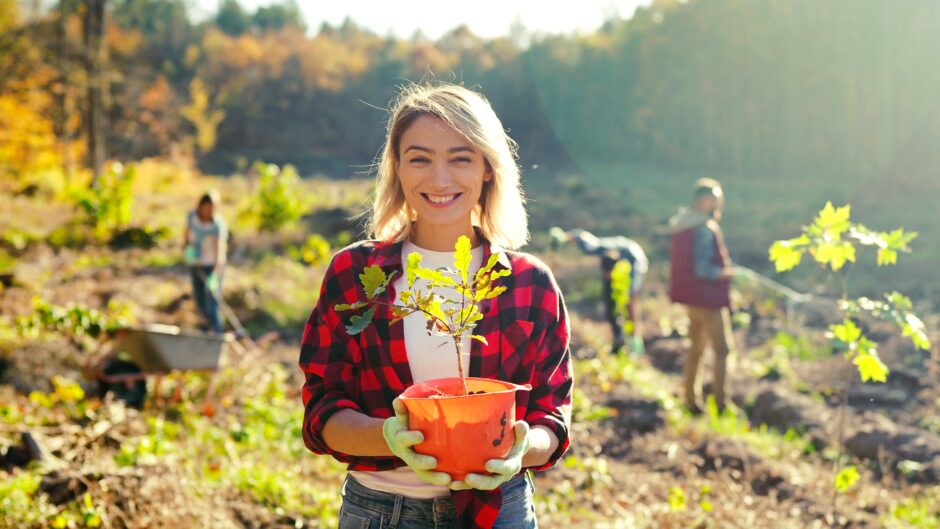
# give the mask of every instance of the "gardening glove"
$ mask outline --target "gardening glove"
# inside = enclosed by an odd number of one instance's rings
[[[753,276],[753,273],[750,269],[738,266],[735,266],[732,271],[732,276],[733,280],[741,282],[750,282]]]
[[[549,230],[549,234],[551,238],[551,246],[553,250],[558,250],[563,244],[569,240],[569,236],[559,227],[553,227]]]
[[[195,262],[197,258],[197,250],[194,244],[189,244],[185,246],[183,254],[183,260],[185,264],[189,264]]]
[[[634,354],[645,354],[645,345],[642,337],[638,335],[631,336],[631,352]]]
[[[220,285],[219,276],[214,272],[209,274],[205,282],[206,288],[213,293],[219,293]]]
[[[419,454],[411,448],[424,441],[422,432],[409,430],[409,417],[407,409],[397,397],[393,402],[394,416],[386,419],[383,425],[383,435],[392,453],[404,461],[408,467],[412,469],[419,478],[431,484],[439,486],[447,486],[452,482],[451,477],[447,473],[432,471],[437,465],[437,459],[431,456]]]
[[[514,427],[514,444],[512,449],[505,459],[492,459],[486,462],[484,469],[493,475],[487,476],[470,472],[463,481],[456,481],[451,483],[449,489],[456,490],[476,489],[483,490],[493,490],[514,477],[522,470],[522,460],[529,447],[528,437],[529,425],[523,421],[517,421]]]

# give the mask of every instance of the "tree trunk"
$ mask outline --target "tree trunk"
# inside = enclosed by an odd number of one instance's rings
[[[68,16],[68,6],[66,0],[60,0],[58,10],[55,29],[56,41],[56,62],[59,78],[59,85],[55,95],[57,111],[55,130],[59,143],[60,154],[67,180],[70,180],[73,170],[71,154],[71,132],[68,127],[69,117],[71,113],[71,107],[69,103],[69,78],[68,73],[66,24]]]
[[[93,172],[92,186],[96,187],[107,156],[106,149],[104,99],[104,81],[102,73],[105,0],[85,0],[84,27],[84,51],[87,76],[86,129],[90,165]]]

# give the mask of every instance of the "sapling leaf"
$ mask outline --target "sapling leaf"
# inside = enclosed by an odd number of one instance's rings
[[[457,285],[453,278],[446,275],[440,270],[436,270],[424,268],[419,268],[415,270],[415,274],[420,278],[429,282],[431,288],[445,286],[456,287]]]
[[[494,281],[501,277],[509,277],[512,273],[511,269],[506,268],[506,269],[499,270],[495,271],[490,274],[490,282]]]
[[[910,298],[896,291],[892,292],[892,293],[885,295],[886,300],[896,309],[909,311],[913,309],[913,304]]]
[[[374,305],[361,314],[353,315],[350,319],[350,324],[346,327],[348,335],[356,335],[361,332],[371,323],[377,307]]]
[[[877,262],[879,266],[896,264],[899,252],[910,253],[909,243],[918,236],[918,232],[913,232],[905,233],[904,229],[900,228],[893,231],[879,234],[885,246],[878,249]]]
[[[834,324],[829,327],[832,332],[834,337],[841,342],[847,345],[853,344],[858,341],[862,334],[860,329],[856,326],[854,322],[848,319],[845,319],[842,324]]]
[[[911,338],[913,344],[918,348],[922,350],[929,350],[931,347],[931,343],[926,333],[926,327],[922,320],[913,313],[908,312],[904,316],[903,322],[901,323],[902,335]]]
[[[488,272],[489,273],[499,260],[500,254],[493,252],[490,256],[486,264],[477,271],[474,278],[474,283],[479,283],[483,278],[487,277]]]
[[[480,335],[471,335],[471,338],[480,342],[488,346],[488,340],[484,337]]]
[[[679,487],[673,487],[669,488],[668,499],[667,500],[671,510],[676,512],[685,510],[687,505],[687,497],[685,491]]]
[[[877,265],[880,266],[893,265],[897,264],[898,252],[894,250],[887,248],[880,248],[877,253]]]
[[[443,310],[442,306],[442,302],[440,299],[436,299],[429,304],[425,309],[430,315],[443,321],[447,321],[447,317]]]
[[[847,466],[839,471],[834,480],[834,486],[837,492],[844,493],[851,489],[859,480],[860,476],[855,466]]]
[[[484,287],[476,290],[473,297],[473,302],[478,302],[486,298],[486,296],[493,290],[488,286]]]
[[[409,288],[413,288],[418,269],[419,269],[422,258],[421,254],[417,252],[411,252],[407,258],[406,265],[406,278]]]
[[[363,307],[367,305],[367,302],[358,301],[351,304],[338,304],[334,305],[334,310],[338,312],[341,311],[355,310]]]
[[[818,244],[812,249],[815,260],[819,263],[825,265],[829,265],[833,271],[837,271],[841,269],[847,261],[856,262],[856,250],[854,245],[847,241],[840,241],[834,242],[823,242]]]
[[[472,256],[471,255],[471,243],[469,238],[465,236],[460,236],[455,244],[454,261],[454,266],[460,276],[462,283],[467,284],[468,272]]]
[[[493,289],[487,293],[484,299],[492,299],[497,297],[506,291],[508,287],[502,286]]]
[[[851,225],[850,221],[851,205],[835,208],[831,202],[827,202],[825,206],[819,213],[816,218],[812,227],[818,230],[819,234],[825,238],[838,239],[849,229]]]
[[[859,351],[853,362],[857,366],[862,382],[872,381],[884,383],[887,381],[887,377],[889,370],[886,365],[882,362],[874,348]]]
[[[785,272],[797,267],[803,259],[803,254],[805,250],[801,249],[802,244],[796,243],[797,239],[791,239],[784,241],[776,241],[770,248],[770,259],[774,264],[778,272]],[[803,237],[808,244],[810,239]]]
[[[876,232],[860,224],[854,224],[849,231],[849,237],[850,237],[856,240],[861,244],[867,246],[872,246],[880,248],[886,248],[887,244],[884,238],[885,234]]]
[[[388,283],[389,278],[381,268],[377,265],[366,267],[363,273],[359,275],[364,291],[368,299],[373,299],[384,291]]]
[[[459,315],[456,319],[459,324],[465,324],[474,322],[480,320],[476,317],[482,318],[482,315],[475,304],[470,304],[460,311]]]

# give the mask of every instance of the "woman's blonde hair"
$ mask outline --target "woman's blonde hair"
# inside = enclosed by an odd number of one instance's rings
[[[516,159],[516,144],[506,133],[499,119],[488,102],[483,96],[464,87],[450,84],[413,84],[403,88],[391,109],[385,145],[376,163],[377,182],[368,229],[370,236],[377,239],[397,242],[407,239],[411,231],[415,213],[406,202],[397,169],[401,139],[405,131],[421,116],[430,116],[440,119],[467,138],[470,143],[483,152],[487,167],[492,173],[492,178],[484,183],[479,203],[474,211],[473,220],[487,240],[507,249],[515,249],[525,244],[528,238],[527,218],[520,183],[520,174]]]

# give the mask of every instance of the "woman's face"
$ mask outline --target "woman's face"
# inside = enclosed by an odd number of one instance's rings
[[[465,231],[471,228],[471,215],[474,207],[479,202],[484,182],[492,179],[492,172],[488,170],[483,153],[458,132],[440,119],[432,116],[420,116],[402,135],[399,147],[397,168],[406,203],[417,212],[418,232],[426,232],[427,228],[451,233],[457,230]]]
[[[214,212],[213,204],[205,202],[198,205],[197,214],[200,220],[207,222],[212,220]]]

